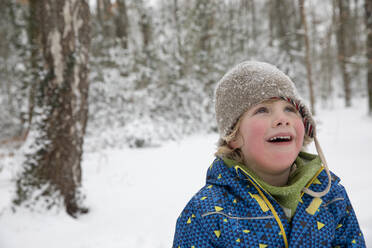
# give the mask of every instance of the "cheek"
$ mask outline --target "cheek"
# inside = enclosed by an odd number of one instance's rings
[[[304,137],[305,132],[304,128],[304,124],[303,124],[302,120],[297,120],[294,125],[294,126],[296,133],[296,146],[300,149],[302,148]]]
[[[266,122],[257,120],[253,120],[255,121],[251,121],[240,131],[242,131],[242,135],[244,138],[244,145],[243,150],[244,150],[249,154],[255,153],[260,151],[263,149],[265,133],[267,132]]]

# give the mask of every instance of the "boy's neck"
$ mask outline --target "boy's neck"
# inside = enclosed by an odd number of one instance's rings
[[[290,172],[290,168],[280,174],[272,174],[264,173],[257,171],[254,172],[264,181],[269,184],[273,186],[281,187],[287,185]]]
[[[245,163],[252,171],[264,181],[269,184],[273,186],[281,187],[287,185],[291,169],[291,166],[286,170],[280,173],[274,174],[267,173],[260,170],[259,170],[257,166],[252,166],[252,164],[250,163]]]

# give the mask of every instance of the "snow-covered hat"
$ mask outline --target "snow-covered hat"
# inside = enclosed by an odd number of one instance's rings
[[[305,134],[310,140],[314,138],[318,153],[325,167],[330,180],[330,174],[323,154],[316,138],[316,125],[311,113],[298,94],[294,84],[290,78],[276,67],[268,63],[252,61],[245,61],[235,66],[226,73],[218,83],[215,92],[215,108],[217,124],[220,136],[219,144],[222,144],[226,137],[230,134],[241,115],[255,105],[265,100],[276,98],[281,98],[293,104],[300,113],[304,122],[305,130]],[[304,189],[305,192],[317,197],[326,194],[329,190],[330,182],[326,190],[322,192],[314,192],[308,189]]]
[[[221,138],[225,137],[231,133],[234,126],[240,117],[244,113],[253,106],[265,100],[273,98],[282,98],[292,103],[300,113],[303,119],[305,127],[305,133],[309,138],[313,138],[315,131],[315,123],[310,112],[298,94],[294,85],[290,78],[276,67],[268,63],[251,61],[246,61],[237,65],[227,72],[218,83],[215,92],[215,109],[218,128]]]

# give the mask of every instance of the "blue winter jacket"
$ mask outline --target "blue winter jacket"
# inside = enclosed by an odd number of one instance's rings
[[[173,248],[232,247],[255,247],[259,248],[286,247],[365,247],[365,242],[356,217],[344,187],[339,182],[339,178],[332,173],[332,185],[329,193],[319,199],[306,194],[303,194],[292,220],[288,221],[282,209],[274,198],[269,194],[251,177],[241,167],[228,168],[220,158],[216,158],[208,170],[206,184],[189,202],[177,220]],[[314,191],[323,191],[327,185],[328,179],[322,167],[307,186]]]

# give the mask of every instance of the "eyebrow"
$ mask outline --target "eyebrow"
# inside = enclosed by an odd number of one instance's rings
[[[269,100],[259,103],[256,105],[252,107],[252,111],[256,110],[261,107],[269,107],[267,106],[274,104],[272,103],[279,101],[277,100],[273,100],[269,99]],[[290,102],[284,101],[284,107],[293,107],[296,111],[300,113],[300,111],[292,104]]]

